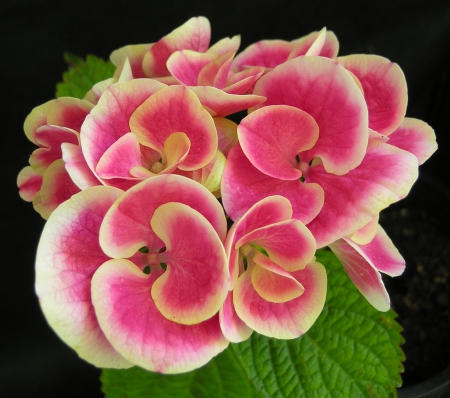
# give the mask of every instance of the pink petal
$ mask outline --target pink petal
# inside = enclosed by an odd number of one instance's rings
[[[226,163],[226,159],[224,155],[219,151],[217,151],[214,157],[207,165],[200,169],[188,172],[185,172],[181,170],[176,170],[176,174],[184,176],[193,180],[199,183],[211,192],[215,194],[220,188],[223,171]]]
[[[121,193],[118,189],[107,187],[93,187],[74,196],[55,210],[46,224],[38,247],[36,263],[36,290],[41,307],[48,322],[62,340],[76,351],[82,358],[99,367],[123,368],[133,366],[113,349],[100,328],[91,301],[91,278],[99,266],[109,259],[100,248],[98,241],[98,233],[103,216],[114,201]]]
[[[260,296],[267,301],[273,303],[283,303],[290,301],[299,297],[303,294],[304,290],[303,286],[288,272],[261,253],[257,253],[252,260],[256,263],[251,272],[251,280],[253,287]]]
[[[321,157],[325,168],[328,172],[341,175],[358,166],[364,156],[368,141],[368,122],[367,109],[363,96],[354,81],[344,68],[336,61],[323,57],[301,56],[283,64],[261,78],[255,86],[254,94],[266,96],[268,100],[261,106],[274,105],[288,105],[301,109],[313,117],[319,127],[319,138],[312,149],[303,153],[302,160],[309,163],[314,157]]]
[[[240,238],[235,244],[236,249],[248,243],[259,246],[265,250],[271,260],[288,272],[296,271],[304,268],[306,264],[313,260],[316,248],[314,237],[308,229],[300,222],[294,219],[288,220],[266,225],[253,230]]]
[[[209,45],[211,32],[210,31],[210,24],[207,18],[203,17],[190,18],[185,24],[177,28],[154,44],[145,55],[142,66],[143,70],[147,77],[167,76],[170,74],[166,66],[166,63],[171,54],[179,50],[193,50],[199,52],[205,52]]]
[[[18,175],[17,180],[17,185],[19,189],[19,194],[22,199],[28,202],[32,201],[41,188],[43,177],[34,171],[32,167],[27,166],[22,169]]]
[[[420,120],[412,118],[404,118],[400,125],[393,133],[389,135],[389,144],[405,150],[415,155],[419,161],[419,165],[423,164],[437,149],[436,137],[433,129],[426,123]]]
[[[358,245],[356,242],[346,239],[347,243],[353,247],[357,251],[376,269],[392,277],[401,275],[405,268],[405,261],[384,230],[380,225],[377,225],[376,233],[373,239],[368,244],[362,245]]]
[[[342,263],[349,276],[363,295],[374,307],[380,311],[387,311],[390,307],[390,301],[378,270],[393,276],[401,275],[405,267],[405,262],[395,247],[382,228],[378,227],[377,233],[372,242],[366,245],[359,245],[348,239],[341,239],[331,244],[330,247]]]
[[[293,217],[306,224],[316,217],[322,207],[324,199],[323,189],[318,184],[312,183],[304,184],[300,180],[288,181],[284,181],[267,176],[255,168],[245,156],[240,146],[238,145],[230,150],[224,172],[222,178],[222,184],[221,189],[223,205],[228,215],[234,220],[238,219],[252,206],[260,200],[269,196],[276,195],[280,195],[286,197],[291,202],[293,210]]]
[[[117,67],[123,64],[126,58],[129,60],[134,78],[141,78],[146,77],[142,68],[142,63],[145,55],[150,49],[153,45],[153,43],[151,44],[127,45],[116,50],[111,53],[110,58],[111,62]]]
[[[213,86],[217,88],[222,89],[225,87],[232,60],[233,60],[234,56],[234,52],[229,52],[222,55],[218,56],[211,62],[204,66],[198,76],[198,85],[205,86]]]
[[[388,135],[394,131],[400,124],[406,112],[407,100],[407,90],[406,81],[403,73],[399,66],[385,58],[375,55],[355,54],[350,56],[340,57],[337,59],[345,68],[355,74],[361,83],[364,91],[364,95],[369,111],[369,127],[381,134]]]
[[[188,89],[195,93],[204,107],[207,108],[212,116],[223,117],[255,106],[265,101],[265,97],[257,95],[236,95],[227,93],[214,87],[206,86],[195,86]]]
[[[48,166],[62,157],[61,144],[67,142],[78,145],[78,137],[76,131],[62,127],[49,125],[45,125],[38,128],[35,133],[35,141],[41,147],[33,151],[29,161],[34,170],[40,174],[43,175]]]
[[[240,35],[236,35],[231,38],[224,38],[220,40],[210,47],[207,51],[207,53],[211,53],[219,55],[221,55],[231,51],[232,52],[237,52],[239,48],[241,40]]]
[[[191,147],[191,143],[189,139],[185,133],[175,132],[170,135],[166,140],[164,144],[164,152],[166,159],[167,163],[167,167],[162,173],[166,173],[174,171],[177,167],[181,166],[188,155]]]
[[[229,261],[229,269],[231,277],[230,286],[230,290],[232,289],[236,280],[239,275],[239,269],[238,265],[239,257],[239,249],[241,245],[236,244],[240,239],[263,227],[291,219],[292,215],[292,207],[288,199],[282,196],[270,196],[259,201],[255,204],[236,222],[231,227],[227,235],[225,243],[225,248]]]
[[[309,169],[306,182],[315,182],[321,186],[325,193],[325,201],[322,209],[317,217],[309,223],[308,227],[315,237],[318,247],[323,247],[338,239],[349,235],[366,224],[383,209],[406,196],[417,178],[418,174],[417,158],[411,154],[388,144],[375,140],[368,149],[366,156],[360,166],[343,176],[337,176],[326,172],[321,165]]]
[[[377,214],[365,225],[361,228],[356,231],[347,238],[351,239],[354,242],[360,245],[364,245],[372,241],[375,236],[378,228],[379,214]]]
[[[72,180],[79,189],[83,190],[96,185],[101,185],[100,181],[97,179],[88,166],[84,157],[80,146],[69,143],[61,143],[62,157],[65,163],[65,168]]]
[[[40,191],[33,199],[33,204],[35,209],[44,219],[48,219],[51,213],[62,203],[69,199],[80,190],[73,182],[65,169],[63,160],[59,159],[52,163],[47,169],[44,174]]]
[[[263,335],[280,339],[290,339],[297,338],[308,330],[313,324],[322,310],[325,302],[327,277],[325,269],[320,263],[314,262],[307,265],[305,269],[291,274],[305,289],[304,293],[299,297],[284,303],[272,303],[265,300],[257,293],[251,282],[251,273],[247,271],[239,278],[233,293],[234,303],[237,314],[249,327]]]
[[[50,106],[55,100],[51,100],[34,108],[31,112],[26,118],[24,124],[24,131],[27,138],[32,142],[38,145],[35,138],[36,131],[38,128],[47,124],[47,116],[48,110]]]
[[[318,126],[312,117],[300,109],[288,106],[279,105],[263,107],[253,112],[242,120],[238,127],[238,137],[243,151],[252,164],[259,170],[269,176],[284,180],[295,180],[303,176],[296,159],[297,154],[311,149],[317,141],[319,134]]]
[[[233,147],[238,143],[237,128],[237,124],[230,120],[225,118],[217,117],[213,118],[217,130],[218,136],[218,148],[227,158],[229,150]]]
[[[94,106],[93,104],[87,101],[69,97],[60,97],[52,102],[48,109],[47,118],[47,124],[70,128],[78,132],[79,132],[83,122]]]
[[[228,346],[228,341],[224,338],[219,325],[218,315],[197,325],[184,325],[167,320],[158,310],[149,293],[159,275],[157,271],[153,271],[148,275],[144,274],[133,264],[126,260],[112,260],[103,264],[94,275],[92,282],[92,295],[96,313],[101,327],[108,339],[117,351],[131,362],[147,370],[164,373],[180,373],[190,371],[203,365]]]
[[[228,77],[224,91],[230,94],[244,94],[248,92],[252,92],[254,86],[258,80],[264,73],[265,69],[261,67],[252,67],[243,71],[235,73]]]
[[[312,44],[308,50],[305,54],[305,55],[310,56],[319,56],[321,52],[325,42],[326,36],[326,28],[324,27],[319,33]]]
[[[166,318],[177,323],[190,325],[199,323],[210,318],[219,311],[226,297],[229,283],[227,258],[222,242],[209,222],[199,213],[188,206],[180,203],[166,203],[156,209],[151,219],[151,226],[154,232],[165,244],[166,250],[159,255],[160,261],[167,264],[167,270],[154,284],[151,292],[155,305]]]
[[[264,40],[253,44],[246,48],[246,49],[236,56],[232,64],[232,69],[235,71],[242,71],[244,66],[259,66],[267,68],[273,68],[285,62],[293,48],[292,44],[286,41],[280,40]]]
[[[229,291],[227,296],[219,313],[219,317],[221,329],[226,339],[234,343],[238,343],[246,340],[250,337],[253,332],[237,315],[233,303],[233,292]]]
[[[201,105],[195,94],[185,87],[181,86],[171,86],[163,89],[154,94],[138,107],[129,120],[130,129],[137,135],[140,143],[163,153],[164,142],[173,132],[184,132],[189,139],[191,144],[189,152],[183,162],[179,167],[184,170],[193,170],[205,166],[213,157],[217,148],[217,132],[212,118],[209,114]]]
[[[198,83],[199,74],[204,67],[215,60],[218,57],[214,54],[206,53],[201,53],[190,50],[182,50],[174,53],[170,56],[167,62],[167,70],[182,84],[190,86],[203,85]]]
[[[112,84],[103,94],[98,103],[86,119],[80,133],[80,140],[83,153],[90,168],[96,175],[96,166],[106,150],[120,138],[124,135],[130,132],[129,121],[132,114],[146,99],[159,90],[167,86],[152,79],[135,79],[128,82]]]
[[[152,251],[157,251],[165,246],[155,234],[149,225],[154,212],[160,205],[170,202],[178,202],[189,206],[200,213],[212,224],[222,241],[226,238],[226,221],[221,205],[213,195],[205,188],[199,184],[187,178],[170,174],[157,176],[146,180],[128,190],[111,208],[104,220],[100,233],[100,240],[103,250],[112,257],[119,258],[128,258],[138,251],[141,247],[146,246]]]
[[[134,167],[141,166],[141,157],[138,139],[134,133],[127,133],[121,137],[106,150],[98,163],[96,169],[98,176],[104,179],[115,178],[119,177],[126,178],[132,177],[130,170]]]
[[[292,41],[293,48],[287,59],[289,60],[305,54],[309,51],[319,36],[322,31],[318,32],[317,31],[311,33],[308,35]],[[339,45],[336,35],[331,31],[326,31],[325,40],[318,54],[307,54],[310,55],[319,55],[323,57],[330,58],[334,58],[338,55]]]

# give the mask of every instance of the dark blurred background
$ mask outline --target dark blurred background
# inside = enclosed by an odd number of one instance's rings
[[[279,0],[252,1],[238,0],[216,1],[138,1],[75,0],[68,2],[48,0],[1,0],[0,5],[0,31],[1,127],[3,140],[1,148],[3,204],[1,208],[3,271],[0,277],[0,397],[100,397],[99,371],[78,358],[75,353],[64,345],[48,327],[39,308],[34,291],[34,258],[37,244],[44,222],[29,203],[22,202],[17,193],[16,175],[28,162],[28,157],[35,148],[23,134],[23,121],[32,108],[53,98],[56,86],[66,68],[63,53],[67,51],[83,57],[94,54],[107,59],[111,51],[124,45],[154,42],[193,16],[203,15],[209,18],[212,26],[212,43],[226,36],[241,34],[243,49],[253,42],[264,39],[295,39],[325,26],[336,33],[340,43],[340,55],[355,53],[376,53],[398,63],[405,73],[409,89],[409,102],[407,115],[424,120],[435,129],[440,149],[421,169],[449,188],[448,165],[450,153],[450,98],[450,2],[439,0],[340,1],[332,0],[293,1]]]

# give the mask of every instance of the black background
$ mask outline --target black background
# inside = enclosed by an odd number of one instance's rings
[[[253,42],[264,39],[295,39],[325,26],[336,33],[340,43],[340,55],[355,53],[376,53],[397,62],[405,73],[409,90],[409,102],[407,115],[425,120],[435,129],[440,149],[422,168],[443,184],[449,186],[448,167],[450,151],[450,99],[450,3],[441,0],[341,1],[330,0],[288,1],[279,0],[253,1],[237,0],[221,1],[122,1],[112,2],[104,0],[76,1],[3,0],[0,4],[0,24],[1,134],[1,231],[2,261],[0,279],[0,397],[100,397],[99,371],[78,358],[74,352],[63,344],[47,326],[34,293],[34,273],[33,266],[36,247],[44,222],[29,203],[23,202],[17,194],[16,175],[25,166],[34,147],[23,134],[23,121],[32,108],[54,97],[55,86],[66,69],[63,53],[68,51],[83,57],[94,54],[107,59],[111,51],[124,45],[154,42],[193,16],[203,15],[209,18],[212,26],[212,43],[226,36],[241,34],[243,49]]]

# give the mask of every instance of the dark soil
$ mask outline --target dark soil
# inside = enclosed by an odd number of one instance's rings
[[[380,222],[406,261],[406,271],[399,277],[394,278],[386,277],[384,280],[392,302],[392,307],[398,314],[397,320],[402,326],[405,343],[402,347],[406,357],[404,364],[405,368],[403,376],[404,386],[415,384],[443,370],[450,363],[450,196],[444,187],[437,185],[422,175],[407,198],[382,212]]]

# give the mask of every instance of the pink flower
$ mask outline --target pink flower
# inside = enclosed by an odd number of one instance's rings
[[[79,146],[79,133],[81,125],[93,106],[90,102],[69,97],[62,97],[48,102],[33,109],[25,121],[24,128],[27,138],[39,147],[30,156],[30,166],[25,167],[19,174],[17,181],[20,195],[24,200],[33,201],[34,207],[46,220],[57,206],[85,187],[97,185],[100,183],[89,170],[81,154],[81,150]],[[75,173],[71,165],[77,163],[79,172]]]
[[[228,343],[220,329],[218,313],[226,296],[229,282],[226,254],[222,243],[226,233],[226,222],[222,208],[213,195],[198,183],[180,176],[164,175],[144,181],[124,193],[116,188],[103,186],[90,188],[76,195],[58,207],[47,222],[38,249],[36,265],[36,290],[45,316],[58,335],[84,359],[99,367],[123,368],[138,365],[149,370],[166,373],[186,372],[201,366],[227,347]]]
[[[203,168],[215,157],[218,146],[218,138],[214,120],[202,106],[194,93],[182,86],[167,86],[152,79],[135,79],[127,82],[113,84],[102,95],[99,101],[90,113],[81,129],[81,146],[88,165],[96,176],[106,185],[127,189],[143,180],[159,174],[169,174],[177,169],[191,171]]]
[[[316,320],[324,305],[326,292],[326,273],[324,267],[315,261],[314,253],[316,248],[313,236],[301,222],[292,218],[292,208],[288,200],[281,196],[271,196],[260,201],[253,206],[233,225],[228,234],[225,245],[229,261],[230,277],[230,291],[220,313],[221,326],[225,336],[232,342],[239,342],[247,339],[254,330],[266,336],[287,339],[295,338],[306,332]]]
[[[300,56],[277,67],[260,79],[256,85],[254,93],[266,96],[267,101],[242,121],[238,128],[239,146],[230,151],[222,182],[223,203],[228,214],[234,219],[240,216],[260,199],[273,194],[283,195],[291,201],[294,211],[294,217],[307,224],[316,239],[318,247],[322,247],[350,234],[362,227],[384,208],[406,195],[417,177],[417,161],[416,157],[378,139],[381,135],[370,131],[371,115],[383,112],[378,105],[367,106],[371,98],[387,96],[393,106],[397,102],[401,110],[404,102],[391,99],[407,95],[401,90],[391,89],[389,72],[384,86],[374,78],[372,82],[385,89],[381,94],[378,90],[371,95],[367,89],[364,97],[353,76],[335,60],[313,56]],[[391,121],[399,111],[395,107],[384,114],[395,130],[397,121]]]

